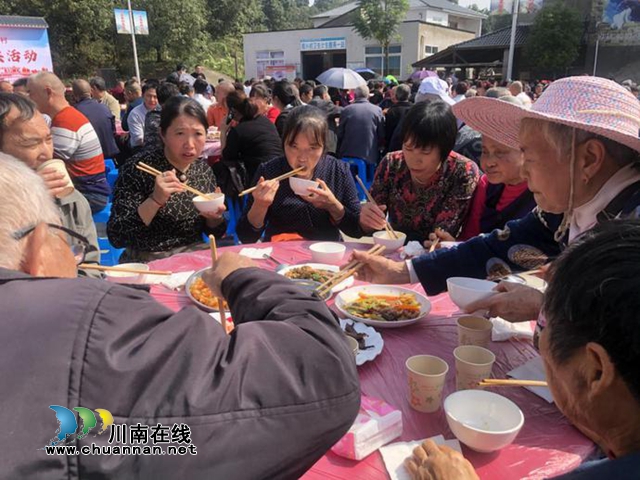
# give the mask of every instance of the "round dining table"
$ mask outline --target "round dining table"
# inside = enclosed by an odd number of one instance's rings
[[[380,355],[358,368],[362,394],[383,400],[403,413],[403,434],[396,441],[410,441],[422,439],[442,434],[447,440],[455,438],[449,428],[442,408],[434,413],[422,413],[412,409],[407,400],[407,383],[405,363],[410,356],[421,354],[435,355],[445,360],[450,366],[442,398],[455,391],[455,366],[453,350],[458,346],[456,320],[461,313],[451,301],[447,293],[429,297],[432,307],[428,316],[415,324],[403,328],[379,329],[384,341],[384,348]],[[539,479],[550,478],[570,471],[594,453],[596,448],[592,442],[571,425],[554,404],[521,387],[503,387],[492,390],[510,399],[518,405],[525,417],[524,426],[513,443],[500,451],[488,454],[475,452],[462,445],[463,454],[472,463],[481,479],[494,480]],[[328,451],[302,478],[306,480],[372,480],[389,478],[380,454],[378,450],[361,461],[349,460]],[[495,378],[506,378],[506,373],[539,355],[530,342],[514,339],[502,342],[491,342],[490,348],[496,356],[493,372]],[[261,248],[272,247],[271,257],[283,264],[297,264],[311,262],[310,242],[297,241],[226,247],[218,250],[239,252],[244,247]],[[149,263],[152,269],[177,272],[202,269],[210,265],[211,259],[209,250],[181,254]],[[154,285],[151,290],[152,296],[171,309],[178,310],[192,304],[184,291],[171,291],[162,286]],[[271,260],[254,260],[260,268],[273,270],[278,266]],[[352,249],[368,249],[366,244],[347,243],[347,256]],[[403,285],[421,294],[425,293],[420,284]]]

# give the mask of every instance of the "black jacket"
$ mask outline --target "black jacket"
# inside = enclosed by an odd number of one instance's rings
[[[80,101],[75,104],[75,108],[85,115],[93,127],[97,135],[103,152],[104,158],[113,158],[119,154],[119,150],[115,140],[115,118],[109,109],[104,105],[93,99],[86,98]]]
[[[391,145],[394,132],[412,105],[409,101],[399,102],[392,105],[387,111],[385,118],[385,144],[388,149]]]
[[[324,302],[279,275],[253,268],[232,272],[222,286],[237,328],[230,336],[208,315],[192,306],[173,313],[142,291],[100,280],[35,278],[19,272],[0,268],[0,297],[3,310],[0,326],[0,383],[2,390],[3,460],[0,464],[0,479],[221,479],[246,480],[299,478],[348,430],[359,409],[360,392],[354,359],[337,321]],[[192,444],[197,448],[197,455],[129,456],[47,455],[43,448],[55,436],[59,423],[49,405],[110,410],[117,424],[170,425],[183,423],[190,427]],[[96,435],[93,429],[84,439],[67,441],[70,446],[106,445],[110,434]]]
[[[250,120],[244,120],[230,130],[228,134],[225,147],[222,153],[222,157],[225,162],[244,162],[247,174],[246,181],[248,182],[252,180],[260,164],[283,155],[281,139],[274,124],[264,116],[260,115]]]

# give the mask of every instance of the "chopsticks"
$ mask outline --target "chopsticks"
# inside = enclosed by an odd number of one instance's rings
[[[335,286],[354,274],[356,272],[366,264],[353,260],[342,268],[342,269],[322,284],[316,288],[316,291],[321,297],[332,290]],[[376,245],[367,251],[367,254],[378,255],[385,251],[385,247],[381,245]]]
[[[160,176],[164,173],[142,162],[138,162],[136,166],[137,169],[144,172],[154,176]],[[183,186],[186,190],[191,192],[208,200],[210,199],[209,195],[202,192],[184,183]]]
[[[88,270],[93,270],[109,272],[110,271],[116,272],[131,273],[155,275],[172,275],[171,271],[145,270],[129,268],[117,267],[106,266],[90,264],[83,263],[79,265],[78,264],[78,268]]]
[[[218,296],[217,299],[219,308],[219,312],[221,319],[221,324],[226,331],[227,327],[226,322],[226,315],[224,307],[224,300]],[[211,253],[212,267],[216,262],[218,257],[217,254],[217,247],[215,238],[213,235],[209,235]]]
[[[549,387],[546,381],[523,380],[511,379],[485,379],[477,384],[480,386],[489,386],[493,387],[498,386],[506,386],[539,387]]]
[[[289,172],[274,178],[274,179],[271,180],[275,180],[279,182],[283,180],[298,174],[299,173],[300,173],[306,169],[306,167],[300,167],[298,168],[293,170]],[[250,188],[242,191],[237,195],[240,197],[245,195],[251,193],[256,190],[257,186],[258,185],[255,186]]]
[[[367,198],[368,202],[376,206],[377,206],[375,201],[358,175],[355,175],[356,180],[364,192]],[[397,234],[394,230],[389,222],[385,219],[385,229],[389,235],[391,237],[395,239],[399,238]]]
[[[436,240],[432,242],[432,243],[429,249],[429,253],[432,253],[437,247],[440,242],[440,238],[436,238]]]

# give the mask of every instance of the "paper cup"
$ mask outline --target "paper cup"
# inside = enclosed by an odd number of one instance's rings
[[[417,355],[409,358],[406,362],[406,367],[408,379],[408,400],[412,408],[418,411],[431,413],[436,411],[440,408],[442,401],[442,393],[449,367],[445,361],[438,357],[427,355]]]
[[[490,343],[493,324],[490,320],[479,316],[463,316],[457,319],[458,333],[458,346],[469,345],[473,345],[488,348]]]
[[[53,159],[42,163],[37,169],[37,173],[46,168],[52,169],[64,175],[67,182],[67,186],[61,192],[56,195],[57,198],[62,198],[67,196],[71,194],[75,189],[69,175],[64,161],[60,159]]]
[[[477,346],[468,345],[458,347],[454,350],[454,354],[456,365],[456,386],[457,390],[474,389],[484,389],[477,384],[484,379],[490,378],[493,365],[495,361],[495,355],[489,350],[485,348]]]
[[[359,346],[358,341],[354,338],[350,336],[347,336],[347,341],[351,350],[352,350],[354,357],[358,357],[357,356],[359,350]]]

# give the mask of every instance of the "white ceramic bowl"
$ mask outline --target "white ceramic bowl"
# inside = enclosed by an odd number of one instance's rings
[[[213,212],[217,211],[220,207],[224,205],[225,195],[221,193],[211,193],[207,195],[212,197],[208,200],[200,196],[193,197],[193,202],[195,206],[199,211],[204,213]]]
[[[511,444],[518,434],[524,423],[524,415],[517,405],[510,400],[500,395],[490,392],[479,390],[462,390],[448,396],[444,403],[444,409],[449,427],[458,440],[477,452],[487,453],[499,450]]]
[[[107,280],[114,283],[129,284],[142,284],[146,282],[146,275],[144,274],[131,273],[112,271],[105,271]],[[123,263],[115,266],[121,268],[127,268],[147,271],[151,268],[146,264],[140,263]]]
[[[396,231],[398,238],[396,239],[389,235],[388,231],[378,231],[373,234],[373,240],[375,245],[381,245],[385,246],[387,252],[391,252],[396,250],[403,246],[405,242],[406,238],[406,234]]]
[[[495,282],[473,278],[461,277],[452,277],[447,280],[447,287],[450,297],[454,304],[458,306],[461,310],[466,310],[467,306],[474,302],[493,296],[497,293],[493,290],[496,286]]]
[[[346,251],[346,247],[344,244],[332,242],[320,242],[309,245],[309,250],[310,249],[313,262],[329,264],[339,264],[342,260]]]
[[[308,188],[319,188],[319,182],[303,179],[296,177],[289,177],[289,183],[291,188],[296,195],[303,196],[309,196]]]

